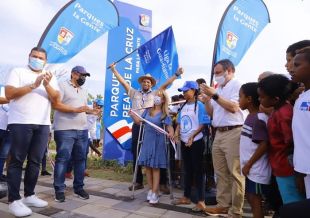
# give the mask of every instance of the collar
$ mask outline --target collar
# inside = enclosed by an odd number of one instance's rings
[[[152,92],[152,89],[150,89],[146,92],[142,91],[144,90],[139,89],[139,92],[142,94],[148,94]]]
[[[82,89],[81,85],[80,87],[79,85],[78,87],[74,85],[71,81],[71,80],[66,81],[68,82],[68,84],[74,88],[78,89]]]

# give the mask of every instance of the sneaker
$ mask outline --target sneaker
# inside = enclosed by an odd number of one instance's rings
[[[55,201],[61,203],[61,202],[65,202],[65,197],[64,192],[55,192]]]
[[[37,207],[39,208],[46,207],[48,204],[48,202],[40,199],[36,196],[35,195],[31,195],[31,196],[26,197],[22,199],[23,204],[25,204],[27,206]]]
[[[210,208],[205,208],[204,211],[207,215],[212,216],[226,216],[227,218],[228,212],[228,208],[224,207],[214,207]]]
[[[144,188],[143,184],[136,183],[134,187],[134,191],[135,190],[143,189]],[[129,191],[132,191],[133,186],[129,186],[131,187],[128,187]]]
[[[159,195],[155,194],[157,193],[152,193],[149,203],[152,204],[157,204],[159,201]]]
[[[78,196],[78,197],[84,200],[89,199],[89,194],[83,189],[82,189],[78,191],[73,192]]]
[[[65,178],[69,179],[73,179],[72,173],[70,171],[69,173],[65,173]]]
[[[147,201],[150,201],[152,194],[152,190],[149,190],[147,196]]]
[[[49,171],[43,170],[45,171],[41,171],[41,176],[51,176],[51,173],[47,172]]]
[[[32,210],[25,205],[24,204],[21,199],[20,200],[16,200],[9,204],[9,212],[15,216],[17,217],[21,217],[28,216],[32,214]]]

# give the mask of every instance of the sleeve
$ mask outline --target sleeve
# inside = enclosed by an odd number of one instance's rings
[[[176,119],[177,124],[180,124],[181,122],[181,112],[180,110],[178,114],[177,112]]]
[[[267,127],[266,123],[262,120],[258,119],[256,119],[253,126],[252,135],[252,141],[257,143],[258,142],[263,141],[267,141],[269,140]]]
[[[164,124],[167,125],[172,125],[172,120],[170,116],[168,115],[167,115],[164,121]]]
[[[210,119],[208,115],[206,110],[205,109],[204,105],[200,102],[199,101],[197,102],[198,106],[198,118],[199,124],[210,124]]]
[[[16,69],[13,69],[9,74],[6,79],[6,85],[13,86],[17,88],[21,86],[20,84],[20,80],[19,75]]]
[[[233,88],[232,89],[231,94],[229,98],[229,100],[234,101],[232,102],[237,102],[238,104],[239,100],[239,91],[241,87],[242,84],[238,81],[234,81],[235,83]]]
[[[278,118],[279,122],[279,129],[280,129],[283,136],[284,143],[288,145],[292,145],[293,143],[292,123],[293,111],[289,109],[284,113],[286,114],[281,114],[282,116]]]
[[[132,99],[133,99],[134,96],[136,91],[137,91],[137,90],[131,87],[128,93],[129,98]]]
[[[59,88],[57,80],[55,77],[56,76],[53,76],[50,82],[50,84],[54,90],[59,91]]]

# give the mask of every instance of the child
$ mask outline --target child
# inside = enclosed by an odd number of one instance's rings
[[[159,192],[160,172],[160,168],[166,169],[168,166],[167,154],[166,150],[169,149],[165,143],[165,135],[156,131],[153,127],[146,123],[144,129],[144,136],[143,141],[138,160],[138,165],[145,166],[147,179],[148,184],[150,189],[147,195],[147,199],[150,204],[157,204],[159,201]],[[174,133],[171,119],[169,116],[168,108],[169,98],[165,91],[161,90],[158,90],[154,98],[154,105],[151,109],[146,109],[142,116],[145,119],[162,128],[166,126],[166,130],[169,134],[169,138],[173,138]],[[131,113],[133,119],[136,124],[140,124],[141,120],[136,116]]]
[[[310,198],[310,143],[309,139],[310,119],[310,47],[307,47],[298,51],[294,59],[294,66],[292,76],[292,80],[295,82],[299,82],[303,83],[305,87],[305,91],[299,97],[296,101],[294,107],[294,112],[292,125],[293,129],[294,143],[295,147],[293,160],[294,160],[295,173],[297,177],[301,184],[303,179],[305,184],[307,198]],[[303,187],[298,186],[301,190]]]
[[[258,91],[260,102],[264,107],[274,107],[274,110],[271,114],[268,120],[267,125],[270,142],[270,146],[268,154],[272,172],[276,179],[283,203],[285,204],[302,200],[304,199],[303,195],[298,190],[295,181],[294,170],[292,162],[292,157],[294,148],[293,145],[293,140],[291,124],[292,124],[293,108],[291,104],[287,100],[293,91],[289,79],[283,75],[275,74],[261,80],[258,84]]]
[[[262,203],[262,196],[268,192],[268,184],[270,183],[271,173],[271,169],[269,164],[267,155],[268,141],[268,134],[266,124],[268,117],[263,113],[259,113],[259,104],[257,89],[259,83],[247,83],[241,86],[239,94],[239,105],[242,110],[248,110],[249,114],[246,119],[241,133],[240,144],[240,165],[242,170],[242,174],[246,177],[246,183],[245,190],[247,199],[251,206],[253,215],[254,218],[263,218],[264,216],[261,201]]]
[[[203,105],[200,101],[197,101],[198,91],[198,84],[194,81],[186,81],[183,87],[178,90],[183,92],[186,102],[180,109],[177,120],[178,125],[175,132],[175,136],[176,140],[181,140],[181,150],[184,166],[185,179],[184,184],[184,197],[171,202],[176,205],[181,204],[190,204],[191,190],[193,180],[197,190],[198,202],[194,208],[191,209],[194,211],[204,211],[206,207],[204,201],[205,201],[204,192],[205,194],[203,168],[203,160],[204,144],[202,131],[205,124],[211,123]]]

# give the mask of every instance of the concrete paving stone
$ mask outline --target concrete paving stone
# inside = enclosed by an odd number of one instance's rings
[[[45,208],[39,212],[42,216],[43,215],[50,217],[50,216],[60,212],[64,210],[57,208],[56,208],[49,206]]]
[[[85,205],[81,207],[74,209],[72,212],[80,214],[83,214],[89,216],[94,217],[101,213],[102,213],[102,211],[109,209],[103,205],[98,205],[88,204],[86,205]]]
[[[76,196],[72,194],[73,195],[70,195],[66,196],[66,199],[69,199],[77,201],[83,202],[88,204],[102,199],[103,198],[99,196],[91,195],[90,194],[89,199],[84,200],[79,198]]]
[[[116,210],[111,208],[106,210],[105,210],[97,215],[96,217],[102,217],[117,218],[121,218],[126,217],[130,214],[129,213],[124,211],[118,210]]]
[[[12,215],[5,211],[0,210],[0,217],[3,218],[13,218],[16,217]]]
[[[165,218],[192,218],[193,216],[189,214],[179,212],[173,211],[168,211],[160,217]]]
[[[83,187],[87,190],[98,191],[100,191],[106,188],[108,188],[101,185],[90,185],[92,186],[87,185]]]
[[[39,185],[36,185],[35,189],[35,193],[46,192],[44,191],[53,190],[54,192],[54,189],[52,188]]]
[[[114,185],[110,188],[114,188],[122,190],[128,190],[128,186],[130,185],[126,184],[117,184],[115,185]]]
[[[53,202],[53,204],[51,201],[51,206],[53,206],[53,207],[65,210],[70,211],[85,205],[87,204],[86,202],[82,202],[74,200],[68,199],[66,199],[66,201],[61,203],[57,202]]]
[[[115,194],[121,191],[120,189],[110,188],[106,188],[100,191],[101,192],[102,192],[110,194]]]
[[[145,218],[145,216],[143,216],[136,214],[132,213],[134,214],[131,214],[125,218]]]
[[[122,201],[108,198],[100,197],[101,198],[97,200],[92,202],[91,204],[98,205],[104,205],[102,206],[107,207],[109,208],[114,206],[118,204],[124,202]]]
[[[90,178],[88,177],[84,179],[84,183],[86,186],[91,185],[103,185],[105,182],[105,180],[101,180],[93,178]]]
[[[135,211],[135,214],[142,215],[142,216],[145,215],[149,217],[159,217],[166,213],[167,211],[167,210],[159,208],[149,206],[145,206],[139,209],[140,210]]]
[[[143,203],[145,202],[138,199],[137,199],[133,201],[125,202],[123,201],[119,203],[112,206],[112,208],[117,209],[115,210],[119,209],[127,211],[134,212],[138,210],[144,206]]]
[[[92,217],[83,214],[79,214],[68,211],[64,211],[60,212],[51,216],[51,217],[58,218],[90,218]]]

